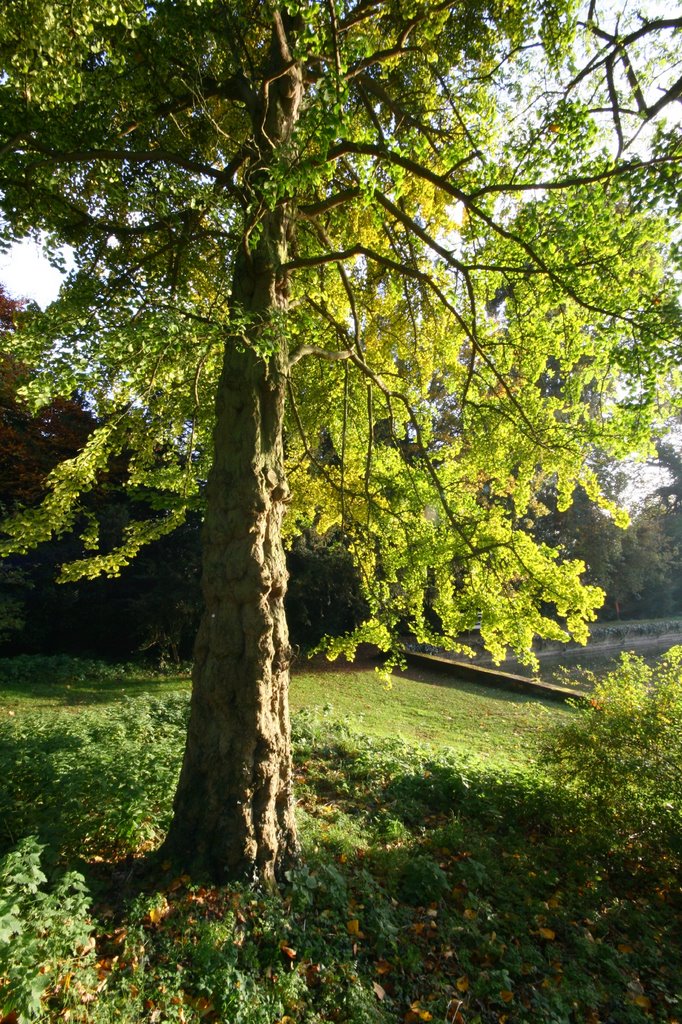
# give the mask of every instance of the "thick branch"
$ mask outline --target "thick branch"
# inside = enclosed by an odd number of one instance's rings
[[[351,188],[339,192],[313,203],[304,204],[297,207],[296,212],[297,214],[306,218],[311,219],[324,214],[343,205],[359,196],[360,192],[360,188]]]
[[[176,153],[160,148],[143,151],[108,149],[101,149],[61,151],[43,145],[34,139],[30,139],[31,145],[26,147],[28,151],[38,153],[63,164],[76,163],[91,163],[95,161],[135,164],[165,164],[175,166],[193,173],[206,176],[221,181],[225,175],[224,169],[219,169],[207,164],[183,157]]]
[[[342,361],[350,359],[351,355],[351,350],[329,350],[313,345],[303,344],[296,349],[290,356],[288,362],[288,368],[290,369],[303,358],[309,356],[314,356],[329,362]]]

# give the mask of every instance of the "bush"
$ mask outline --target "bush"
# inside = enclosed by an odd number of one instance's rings
[[[578,706],[577,714],[567,725],[549,727],[542,740],[541,761],[553,780],[568,794],[575,796],[594,833],[614,848],[636,854],[654,850],[682,854],[682,646],[672,648],[652,667],[633,654],[622,654],[619,666],[599,681],[590,673],[584,674],[593,686],[591,695]]]
[[[95,978],[93,928],[89,916],[89,896],[83,877],[72,871],[56,881],[50,890],[46,889],[47,879],[39,864],[44,847],[30,836],[0,862],[0,1019],[16,1010],[21,1020],[30,1020],[42,1015],[46,998],[68,1005],[71,993],[78,1004],[84,991],[83,981],[92,983]],[[71,982],[77,970],[78,976],[72,987]]]

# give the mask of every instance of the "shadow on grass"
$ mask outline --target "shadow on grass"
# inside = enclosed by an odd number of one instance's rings
[[[0,853],[23,837],[34,833],[63,863],[95,857],[120,858],[158,844],[167,825],[184,743],[188,702],[186,693],[157,696],[148,694],[83,708],[78,715],[55,714],[54,710],[42,709],[0,721]],[[316,813],[319,805],[330,805],[322,824],[331,825],[337,812],[344,818],[344,849],[390,845],[394,831],[402,842],[418,842],[426,820],[476,820],[478,828],[502,827],[519,831],[546,828],[556,815],[556,794],[531,773],[489,770],[452,753],[429,754],[400,741],[373,740],[324,722],[312,724],[304,713],[294,717],[295,757],[299,773],[298,802]]]
[[[148,676],[141,675],[139,679],[128,678],[124,681],[105,681],[96,683],[70,684],[43,684],[7,683],[0,680],[0,701],[13,702],[12,698],[21,704],[25,701],[34,707],[36,702],[43,705],[71,707],[117,703],[145,694],[157,696],[175,693],[182,689],[189,689],[189,681],[185,679],[150,681]]]
[[[580,833],[575,808],[535,770],[488,769],[449,753],[433,754],[394,740],[374,740],[302,713],[294,721],[299,808],[305,859],[288,877],[279,900],[227,890],[175,888],[161,875],[155,876],[165,917],[150,918],[147,904],[135,913],[144,931],[150,977],[157,966],[168,985],[167,964],[185,964],[185,986],[200,978],[196,992],[218,1001],[241,990],[252,1003],[256,991],[270,992],[274,977],[301,979],[296,994],[320,1020],[369,1021],[405,1020],[407,1009],[420,1000],[432,1019],[447,1020],[453,1004],[485,1008],[483,1019],[497,1022],[513,1001],[518,1022],[586,1020],[599,1007],[599,1019],[638,1024],[648,1019],[630,999],[633,976],[643,991],[656,991],[673,1011],[675,979],[682,976],[682,952],[679,939],[679,897],[669,885],[662,900],[664,865],[655,880],[644,872],[639,882],[614,868],[602,843]],[[36,834],[58,866],[79,866],[101,905],[117,890],[114,918],[126,913],[123,903],[150,889],[145,851],[156,845],[167,824],[183,744],[187,697],[176,695],[159,700],[146,695],[115,705],[86,708],[76,716],[41,713],[0,723],[0,840],[6,848],[27,834]],[[333,1016],[358,984],[365,985],[367,1012]],[[243,1017],[226,1008],[222,1019],[254,1020],[246,1003]],[[225,980],[227,956],[237,973]],[[373,1014],[377,1001],[387,1010],[383,1017]]]
[[[558,701],[535,693],[525,693],[510,687],[503,683],[497,685],[492,682],[476,682],[459,678],[451,671],[440,672],[411,667],[396,673],[399,678],[427,685],[449,688],[478,697],[484,697],[496,701],[521,704],[536,703],[549,704],[556,707]],[[581,696],[580,691],[576,689],[576,699]]]
[[[158,695],[173,692],[189,686],[189,671],[179,668],[173,675],[136,664],[110,664],[100,661],[91,661],[63,655],[47,656],[31,656],[0,659],[0,701],[16,708],[23,704],[30,705],[32,710],[36,703],[57,706],[69,706],[112,703],[146,693]]]

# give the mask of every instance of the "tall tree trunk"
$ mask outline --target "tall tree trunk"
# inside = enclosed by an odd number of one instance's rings
[[[253,110],[254,155],[247,181],[253,190],[255,214],[235,263],[232,303],[236,318],[247,321],[227,341],[217,397],[213,468],[209,477],[203,543],[203,590],[205,609],[196,644],[191,709],[186,748],[165,852],[188,868],[216,879],[246,878],[271,884],[297,851],[293,801],[288,694],[290,652],[284,606],[287,573],[280,529],[288,495],[283,456],[283,422],[288,364],[286,338],[280,324],[288,305],[288,283],[280,268],[287,259],[292,223],[285,200],[269,213],[258,200],[259,184],[266,182],[273,154],[290,140],[298,116],[303,89],[300,69],[292,61],[284,21],[275,13],[266,87]]]
[[[281,540],[281,524],[287,493],[283,464],[282,427],[285,381],[280,358],[266,362],[251,350],[227,347],[218,395],[214,463],[208,484],[207,509],[203,537],[203,588],[205,609],[196,644],[190,721],[184,760],[166,849],[186,866],[216,878],[256,878],[269,883],[296,852],[292,791],[288,699],[289,642],[283,604],[286,585],[286,566]]]

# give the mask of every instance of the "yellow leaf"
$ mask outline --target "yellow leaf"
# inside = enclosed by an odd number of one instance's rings
[[[640,994],[632,996],[632,1002],[636,1005],[646,1010],[650,1010],[652,1006],[652,1002],[647,996]]]
[[[468,920],[474,920],[477,916],[477,911],[472,908],[466,908],[463,913],[463,916]]]
[[[347,922],[346,928],[349,934],[357,936],[360,936],[360,927],[358,919],[352,919]]]
[[[164,897],[163,903],[160,905],[152,908],[149,912],[149,918],[152,924],[158,925],[169,912],[169,906],[167,901]]]
[[[539,930],[539,935],[544,939],[548,941],[552,941],[557,937],[554,931],[550,929],[542,926]]]
[[[509,990],[501,990],[499,994],[501,999],[505,1002],[511,1002],[514,998],[514,993]]]
[[[456,987],[460,993],[464,993],[468,991],[470,983],[468,977],[469,976],[464,975],[457,979],[456,983]]]
[[[285,954],[288,958],[293,960],[297,955],[296,951],[287,945],[285,941],[281,941],[279,945],[280,950]]]
[[[632,946],[628,944],[624,943],[620,943],[618,946],[618,951],[624,954],[629,954],[635,951]]]
[[[379,975],[388,974],[391,970],[391,965],[388,961],[384,960],[380,960],[375,963],[375,970]]]

